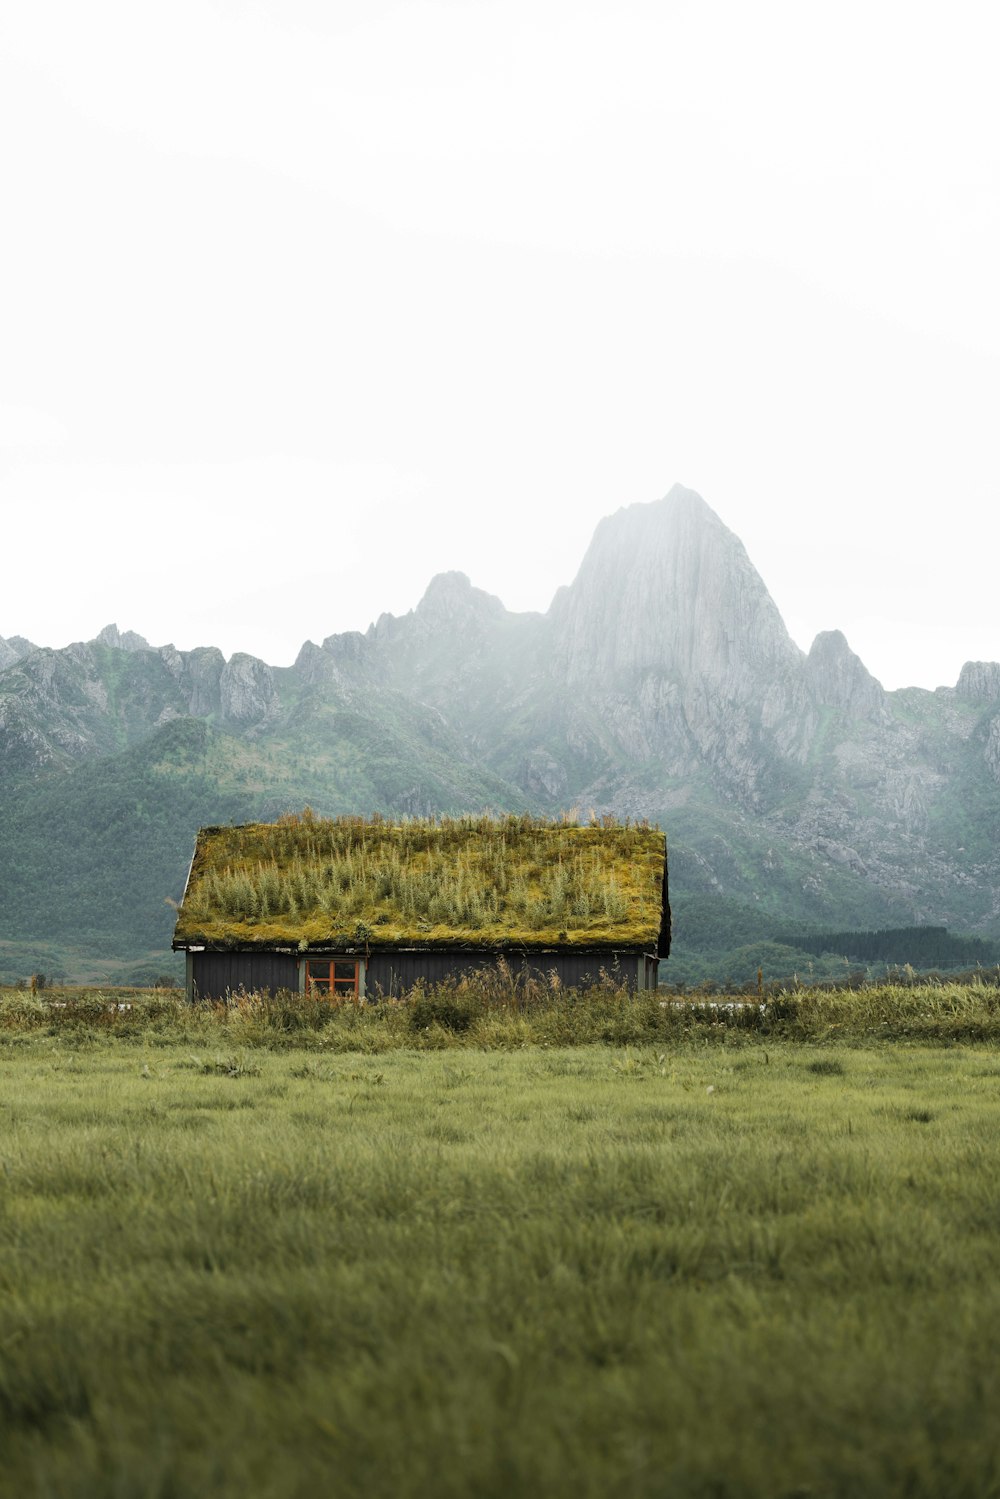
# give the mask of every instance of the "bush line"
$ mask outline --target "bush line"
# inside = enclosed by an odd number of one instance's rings
[[[517,984],[499,973],[432,986],[418,985],[406,999],[334,1006],[289,992],[234,994],[226,1003],[190,1005],[179,990],[56,989],[40,994],[0,989],[0,1045],[15,1045],[32,1037],[63,1037],[78,1044],[110,1037],[147,1044],[226,1042],[247,1047],[373,1052],[401,1049],[436,1050],[451,1047],[498,1050],[529,1046],[662,1043],[737,1044],[774,1040],[860,1044],[895,1041],[943,1043],[1000,1041],[1000,983],[881,984],[861,989],[787,989],[763,998],[664,997],[662,992],[634,993],[606,982],[581,990]]]

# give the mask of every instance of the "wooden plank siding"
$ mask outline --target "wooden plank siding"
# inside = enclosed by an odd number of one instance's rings
[[[264,950],[256,952],[238,951],[206,951],[190,953],[189,999],[223,1000],[229,995],[239,992],[268,991],[273,993],[281,989],[297,990],[299,986],[297,958],[292,954]]]
[[[290,953],[271,951],[204,951],[188,952],[188,999],[219,1001],[241,992],[305,991],[305,959]],[[548,985],[556,975],[561,987],[585,988],[601,981],[602,973],[633,990],[656,989],[659,965],[656,956],[625,950],[580,952],[554,951],[507,953],[504,958],[513,980],[529,978]],[[362,962],[357,997],[372,1001],[403,996],[419,982],[432,985],[485,972],[496,977],[497,955],[491,951],[448,950],[371,953]],[[353,963],[358,954],[344,954]],[[322,955],[324,963],[336,955]]]
[[[599,982],[602,970],[615,982],[624,982],[631,988],[656,987],[658,963],[656,959],[636,952],[590,952],[545,951],[529,953],[507,953],[505,959],[513,977],[529,976],[542,982],[549,982],[555,973],[562,987],[584,987]],[[496,954],[489,952],[451,951],[403,951],[369,955],[366,967],[366,990],[368,998],[396,997],[410,990],[418,980],[433,984],[487,970],[495,970]]]

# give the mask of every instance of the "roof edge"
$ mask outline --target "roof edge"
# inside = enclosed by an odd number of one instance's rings
[[[328,953],[361,954],[368,956],[405,952],[416,953],[485,953],[499,958],[512,953],[572,953],[576,954],[625,952],[658,956],[656,939],[636,941],[562,943],[550,941],[534,943],[517,941],[477,944],[454,941],[441,941],[419,944],[412,941],[393,943],[339,944],[334,942],[316,943],[303,947],[293,943],[263,942],[254,944],[243,941],[228,943],[193,938],[172,941],[172,951],[236,952],[253,953],[278,952],[304,957]]]

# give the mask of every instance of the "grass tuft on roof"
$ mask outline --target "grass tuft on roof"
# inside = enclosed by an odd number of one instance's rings
[[[448,818],[391,823],[378,817],[317,818],[309,811],[285,815],[276,822],[201,829],[174,937],[175,946],[339,948],[551,947],[560,945],[656,949],[661,923],[666,850],[663,832],[646,824],[602,819],[583,824],[524,816]]]

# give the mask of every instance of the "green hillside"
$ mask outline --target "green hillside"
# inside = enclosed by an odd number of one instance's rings
[[[250,741],[190,717],[172,720],[140,744],[40,776],[6,781],[0,796],[0,976],[12,980],[39,970],[71,977],[173,973],[178,963],[169,952],[176,912],[168,902],[179,901],[199,826],[273,820],[283,812],[310,804],[319,814],[332,816],[407,802],[458,812],[484,803],[491,791],[498,806],[510,808],[510,791],[499,781],[453,764],[441,750],[422,755],[416,732],[404,723],[396,737],[378,736],[361,714],[326,715],[316,729],[317,746],[309,753],[311,739]]]

